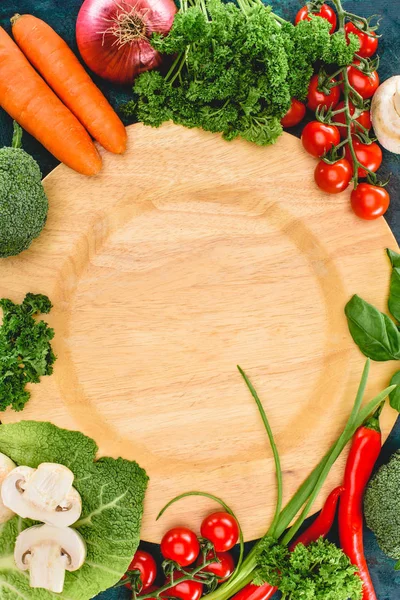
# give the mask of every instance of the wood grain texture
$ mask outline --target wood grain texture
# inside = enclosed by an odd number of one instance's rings
[[[23,419],[50,420],[60,426],[80,430],[97,440],[101,454],[136,459],[151,475],[142,534],[143,539],[158,542],[168,526],[182,522],[196,529],[205,513],[215,505],[203,499],[187,499],[169,510],[159,522],[154,521],[159,510],[172,496],[195,488],[222,496],[238,514],[247,540],[261,537],[270,522],[275,498],[273,459],[257,410],[235,367],[239,363],[251,377],[267,410],[282,458],[287,500],[338,435],[352,406],[364,360],[349,336],[343,310],[346,302],[355,291],[385,310],[390,268],[383,249],[398,247],[384,220],[363,223],[350,212],[348,193],[333,198],[320,192],[313,183],[314,160],[303,151],[299,140],[285,133],[273,148],[259,148],[241,141],[226,143],[218,136],[167,124],[157,131],[138,124],[129,128],[129,147],[124,157],[103,153],[104,170],[90,180],[61,165],[46,178],[45,185],[50,201],[49,221],[40,239],[20,257],[3,260],[0,266],[0,295],[21,301],[26,291],[48,293],[55,306],[47,321],[57,330],[54,345],[58,358],[53,376],[32,387],[32,398],[23,414],[4,413],[3,423]],[[368,397],[385,388],[395,367],[392,363],[372,365]],[[328,489],[340,481],[344,460],[339,461],[314,508],[318,510]],[[396,420],[396,413],[386,408],[382,419],[385,438]]]

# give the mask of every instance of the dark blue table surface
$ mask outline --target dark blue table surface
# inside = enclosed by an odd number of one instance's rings
[[[345,7],[351,12],[365,16],[376,14],[382,15],[382,22],[380,48],[381,64],[379,72],[382,80],[396,74],[400,74],[400,0],[344,0]],[[76,17],[83,0],[0,0],[0,24],[9,31],[9,19],[16,12],[33,14],[45,20],[77,51],[74,32]],[[395,573],[393,569],[394,561],[387,559],[379,549],[371,532],[365,531],[366,553],[379,600],[400,600],[400,573]],[[381,172],[385,174],[393,173],[388,187],[393,201],[386,216],[388,223],[400,243],[400,157],[384,151],[384,165]],[[25,133],[24,140],[24,148],[33,155],[40,165],[44,176],[57,165],[57,161],[38,143]],[[109,85],[94,77],[96,82],[115,108],[130,97],[130,90]],[[275,0],[270,2],[276,12],[288,20],[292,21],[297,11],[304,2],[300,0]],[[385,462],[393,451],[400,448],[400,421],[398,421],[382,452],[379,463]],[[12,121],[0,108],[0,147],[9,145],[12,132]],[[117,590],[111,590],[99,596],[97,600],[122,600],[130,596],[124,587]],[[158,548],[148,544],[142,546],[157,554]],[[331,539],[336,540],[336,530]],[[300,129],[294,133],[299,135]]]

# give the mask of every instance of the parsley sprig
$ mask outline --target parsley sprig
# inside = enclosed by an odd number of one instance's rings
[[[43,321],[37,321],[34,317],[39,314],[49,313],[52,307],[49,297],[39,294],[28,293],[21,304],[16,304],[8,299],[0,299],[0,307],[3,311],[3,322],[0,328],[0,411],[4,411],[9,406],[16,411],[22,411],[31,394],[26,388],[27,383],[39,383],[41,377],[52,373],[56,358],[50,343],[54,336],[54,330]]]
[[[237,5],[231,2],[224,3],[220,0],[182,0],[180,9],[168,36],[153,35],[152,45],[164,55],[172,56],[170,66],[165,72],[151,71],[138,76],[134,88],[136,99],[125,105],[123,112],[127,115],[133,114],[147,125],[158,126],[169,120],[187,127],[198,127],[213,132],[221,132],[226,140],[231,140],[239,136],[262,146],[274,143],[282,132],[281,120],[288,110],[293,97],[304,100],[317,61],[340,67],[351,64],[358,46],[356,36],[348,43],[342,30],[330,36],[330,24],[319,16],[299,23],[296,27],[273,13],[272,9],[258,0],[239,0]]]

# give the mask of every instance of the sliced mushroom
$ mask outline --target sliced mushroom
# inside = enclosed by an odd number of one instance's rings
[[[372,100],[371,111],[372,122],[376,136],[383,147],[396,154],[400,154],[400,76],[394,76],[385,81],[377,90]]]
[[[61,593],[64,587],[65,571],[76,571],[83,565],[86,558],[86,545],[81,535],[72,528],[60,528],[47,525],[37,525],[23,531],[17,538],[14,553],[15,562],[18,568],[23,571],[30,570],[30,588],[43,588],[56,593]]]
[[[0,487],[6,477],[16,466],[14,462],[8,457],[4,454],[0,453]],[[5,506],[0,497],[0,523],[3,523],[9,520],[14,516],[14,512]]]
[[[4,505],[23,518],[29,518],[59,527],[68,527],[79,519],[82,509],[80,494],[72,487],[74,476],[70,470],[62,465],[54,463],[42,463],[36,470],[29,467],[18,467],[12,470],[5,479],[1,488],[1,495]]]

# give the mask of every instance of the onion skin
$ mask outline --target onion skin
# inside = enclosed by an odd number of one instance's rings
[[[117,84],[126,85],[131,85],[137,75],[145,71],[159,67],[162,61],[162,56],[151,46],[149,39],[154,32],[167,34],[171,28],[177,9],[173,0],[85,0],[78,15],[76,27],[76,34],[78,47],[83,60],[90,69],[102,78]],[[136,35],[132,32],[132,39],[122,45],[118,45],[118,38],[112,30],[114,21],[122,13],[136,15],[143,24],[141,34]]]

